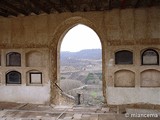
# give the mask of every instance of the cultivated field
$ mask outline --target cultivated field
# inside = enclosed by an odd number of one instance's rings
[[[86,105],[99,105],[103,103],[102,88],[102,67],[101,50],[99,49],[95,49],[93,50],[85,50],[78,52],[75,53],[75,51],[73,54],[70,52],[61,53],[61,78],[60,85],[64,92],[73,96],[76,98],[79,93],[81,97],[80,98],[81,104]]]

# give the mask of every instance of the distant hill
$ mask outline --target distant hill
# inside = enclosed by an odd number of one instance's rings
[[[88,65],[102,64],[101,63],[101,58],[102,60],[101,55],[102,57],[101,49],[84,49],[86,50],[82,50],[78,52],[61,52],[60,61],[61,59],[61,66],[71,66],[75,68],[76,69],[80,69],[87,66]],[[95,61],[98,61],[99,63],[96,62],[95,64]]]
[[[101,104],[103,100],[102,91],[102,54],[101,49],[87,49],[77,52],[61,52],[60,61],[60,79],[61,77],[60,83],[61,87],[66,93],[75,97],[77,96],[77,92],[79,91],[82,92],[83,100],[82,104],[84,104],[88,105],[88,103],[94,105]]]
[[[61,58],[62,62],[64,60],[70,59],[79,60],[86,59],[93,60],[97,60],[102,59],[102,54],[101,49],[84,49],[86,50],[82,50],[78,52],[61,52]]]

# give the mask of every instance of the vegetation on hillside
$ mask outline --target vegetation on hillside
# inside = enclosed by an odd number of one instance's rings
[[[67,52],[61,52],[61,55],[60,56],[62,61],[65,60],[69,59],[78,60],[86,59],[93,60],[98,60],[102,58],[102,54],[101,49],[85,49],[87,50],[82,50],[78,52],[71,52],[65,51]]]
[[[102,64],[101,53],[101,49],[93,49],[91,50],[84,50],[77,52],[61,52],[61,80],[60,84],[62,89],[67,93],[75,97],[77,97],[77,94],[81,93],[81,103],[87,105],[97,105],[102,103],[103,102],[102,89]]]

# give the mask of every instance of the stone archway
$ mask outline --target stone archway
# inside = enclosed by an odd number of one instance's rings
[[[105,69],[104,71],[105,67],[105,46],[104,42],[101,38],[100,32],[99,32],[97,27],[90,21],[82,17],[72,17],[66,20],[60,25],[59,26],[55,31],[54,35],[53,35],[54,37],[51,44],[50,45],[50,71],[51,89],[50,93],[51,95],[50,102],[53,104],[59,104],[59,91],[56,86],[55,83],[59,83],[60,77],[59,79],[60,69],[60,48],[62,41],[63,38],[68,31],[72,28],[78,24],[83,24],[89,27],[95,31],[99,37],[101,42],[102,48],[102,70],[103,90],[103,94],[105,102],[106,102],[106,88]]]

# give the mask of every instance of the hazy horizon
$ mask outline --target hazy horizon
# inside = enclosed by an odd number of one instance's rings
[[[82,49],[78,51],[60,51],[63,52],[79,52],[85,50],[103,50],[100,48],[94,48],[92,49]]]

